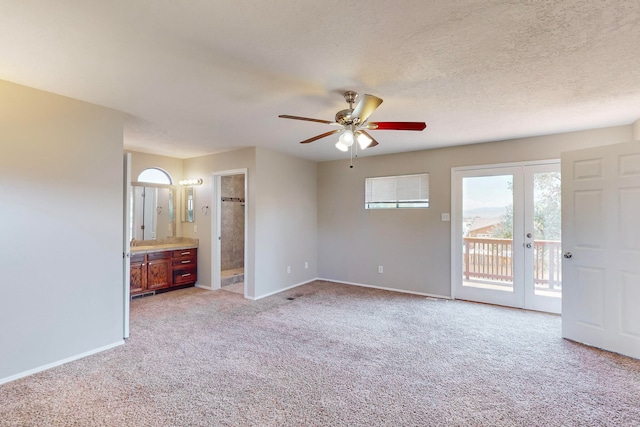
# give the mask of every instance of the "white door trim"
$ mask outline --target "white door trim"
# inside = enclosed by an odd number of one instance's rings
[[[128,338],[130,333],[130,249],[131,233],[130,224],[131,220],[129,216],[131,207],[131,193],[132,189],[131,182],[131,153],[124,153],[123,160],[123,251],[123,338]]]
[[[211,267],[212,289],[216,290],[221,288],[221,247],[220,243],[221,231],[221,179],[223,176],[244,175],[244,190],[245,198],[244,221],[244,297],[249,298],[248,292],[250,276],[249,271],[251,267],[248,262],[249,238],[251,231],[249,221],[249,202],[250,204],[248,189],[248,168],[242,168],[229,170],[212,172],[212,199],[213,211],[211,227],[212,257]]]

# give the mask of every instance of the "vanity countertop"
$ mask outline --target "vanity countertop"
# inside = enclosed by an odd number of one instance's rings
[[[164,241],[152,242],[146,241],[140,242],[134,246],[131,246],[130,251],[133,254],[148,253],[152,253],[171,250],[181,250],[198,248],[198,239],[183,239],[177,240],[175,241]]]

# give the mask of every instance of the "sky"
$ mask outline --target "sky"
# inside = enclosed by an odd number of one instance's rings
[[[498,176],[470,177],[463,177],[463,216],[467,216],[467,211],[485,208],[494,208],[502,210],[507,206],[513,204],[513,192],[510,188],[510,184],[513,180],[513,175],[502,175]]]

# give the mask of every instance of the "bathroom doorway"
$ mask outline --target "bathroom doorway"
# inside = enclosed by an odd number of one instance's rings
[[[216,211],[214,227],[214,241],[217,241],[217,249],[214,253],[214,288],[218,288],[245,296],[245,284],[246,222],[247,218],[246,205],[246,171],[228,171],[214,175],[214,199],[216,203]]]

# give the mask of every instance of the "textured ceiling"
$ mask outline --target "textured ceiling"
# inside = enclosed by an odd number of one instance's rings
[[[0,0],[0,78],[119,110],[128,114],[124,142],[128,149],[185,158],[246,146],[262,146],[319,161],[346,157],[334,148],[333,136],[304,146],[297,142],[332,129],[328,125],[279,119],[279,113],[333,120],[336,111],[348,107],[340,93],[347,89],[379,96],[385,101],[371,116],[371,121],[426,121],[428,126],[424,132],[378,131],[372,134],[381,144],[363,154],[370,155],[497,140],[632,123],[640,117],[640,2],[635,1],[452,1],[267,0],[146,0]]]

